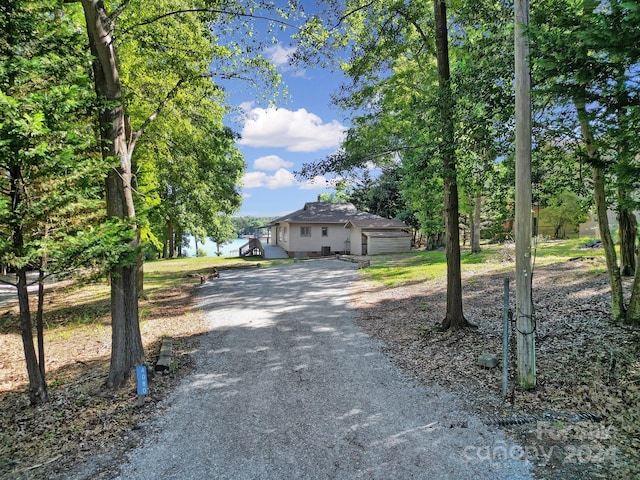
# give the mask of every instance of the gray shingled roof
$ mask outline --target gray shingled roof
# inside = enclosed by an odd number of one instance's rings
[[[367,237],[372,238],[400,238],[411,237],[410,233],[403,231],[393,230],[395,231],[363,231],[362,234]]]
[[[386,218],[364,212],[357,212],[357,214],[350,218],[347,225],[350,224],[356,227],[363,228],[409,228],[405,223],[399,220]]]
[[[307,202],[303,208],[279,218],[269,223],[272,225],[285,222],[290,223],[338,223],[346,225],[350,223],[354,226],[362,228],[409,228],[404,222],[397,220],[384,218],[380,216],[357,210],[353,204],[349,203]]]
[[[272,221],[271,224],[275,224],[284,222],[293,223],[342,223],[344,224],[358,212],[354,205],[350,203],[309,202],[305,204],[304,208],[291,213]]]

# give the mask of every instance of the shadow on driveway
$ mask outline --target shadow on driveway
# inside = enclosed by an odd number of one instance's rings
[[[357,266],[335,260],[321,260],[255,270],[224,271],[220,278],[200,289],[200,305],[206,312],[211,330],[195,353],[197,371],[186,379],[168,401],[168,411],[153,424],[153,433],[142,447],[130,454],[131,462],[121,468],[121,478],[154,479],[160,478],[281,479],[343,478],[506,479],[530,478],[524,452],[465,413],[456,398],[436,387],[426,387],[403,375],[381,352],[380,347],[353,323],[355,312],[348,305],[350,286],[357,276]]]

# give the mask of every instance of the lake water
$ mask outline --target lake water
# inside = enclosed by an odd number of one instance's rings
[[[221,256],[230,257],[237,257],[239,253],[238,252],[240,248],[248,243],[250,239],[248,238],[237,238],[225,243],[220,246]],[[198,248],[204,250],[207,256],[216,256],[217,248],[215,242],[208,240],[203,244],[198,243]],[[196,257],[195,247],[195,243],[192,237],[189,237],[189,246],[185,248],[183,246],[183,253],[189,257]],[[267,242],[267,237],[261,237],[260,239],[265,245]]]
[[[239,238],[231,241],[220,246],[220,251],[222,252],[222,256],[230,256],[237,257],[239,248],[249,242],[249,239]],[[206,252],[207,256],[215,257],[217,250],[216,244],[212,240],[208,240],[203,244],[198,243],[198,247]],[[187,256],[191,257],[195,257],[195,241],[191,237],[189,247],[183,249]]]

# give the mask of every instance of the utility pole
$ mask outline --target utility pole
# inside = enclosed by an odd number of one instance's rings
[[[532,199],[531,164],[531,136],[532,132],[531,109],[531,85],[529,61],[529,40],[526,31],[529,24],[529,0],[515,0],[515,100],[516,122],[516,178],[515,193],[516,197],[515,214],[516,266],[516,322],[518,386],[524,389],[533,389],[536,385],[535,348],[535,323],[532,313],[532,283],[531,240],[532,233],[531,222]]]

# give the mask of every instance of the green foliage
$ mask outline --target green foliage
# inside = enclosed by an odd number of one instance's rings
[[[52,13],[63,6],[60,2],[42,2],[18,1],[1,11],[0,20],[4,28],[0,48],[0,164],[3,172],[0,184],[0,262],[12,266],[46,267],[49,272],[62,273],[79,268],[97,267],[101,272],[108,265],[128,260],[130,237],[121,248],[114,248],[114,244],[122,240],[121,228],[104,222],[104,177],[109,166],[104,164],[98,154],[92,117],[95,96],[89,78],[86,40],[77,27],[80,17],[78,8],[70,8],[66,15]]]
[[[566,234],[566,228],[569,227],[573,233],[577,232],[580,224],[588,220],[589,216],[579,198],[575,193],[565,190],[549,199],[548,205],[541,213],[541,217],[544,212],[544,219],[552,225],[554,230],[554,238],[564,238]]]
[[[258,227],[261,227],[266,225],[276,218],[274,217],[260,217],[245,216],[241,217],[231,217],[231,222],[232,222],[235,234],[239,236],[242,235],[253,235]]]
[[[212,60],[228,59],[233,56],[231,49],[217,43],[207,23],[216,17],[211,13],[202,12],[172,13],[185,8],[183,1],[166,0],[155,5],[157,10],[141,13],[135,9],[127,10],[119,21],[119,28],[123,33],[119,43],[120,69],[126,97],[126,108],[134,129],[144,126],[164,100],[170,101],[161,113],[146,129],[135,151],[133,159],[138,167],[139,190],[143,195],[137,209],[156,242],[155,249],[161,250],[158,239],[166,240],[167,225],[180,236],[190,234],[203,240],[205,236],[225,240],[232,237],[229,221],[224,218],[238,209],[241,201],[237,185],[244,170],[244,161],[234,144],[236,136],[221,123],[227,111],[223,91],[215,86],[208,73]]]

